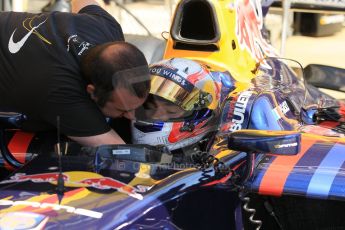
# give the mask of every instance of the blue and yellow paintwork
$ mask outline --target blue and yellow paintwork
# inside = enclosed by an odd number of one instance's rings
[[[216,52],[176,49],[174,38],[168,37],[164,58],[179,57],[189,58],[200,61],[221,72],[228,72],[234,84],[233,91],[224,97],[220,107],[220,124],[219,131],[209,151],[234,170],[240,170],[245,163],[245,153],[228,150],[226,138],[228,134],[239,127],[243,129],[298,130],[302,132],[301,152],[294,156],[281,156],[267,155],[260,160],[252,178],[244,185],[252,192],[269,196],[296,195],[315,198],[345,200],[344,180],[345,160],[345,134],[337,129],[339,122],[328,122],[306,126],[301,120],[301,109],[292,106],[286,102],[295,95],[297,101],[303,97],[298,79],[282,62],[276,61],[268,62],[264,58],[268,56],[277,56],[273,48],[266,42],[261,33],[263,20],[262,9],[256,2],[247,0],[208,0],[215,10],[220,36],[215,45],[219,48]],[[229,188],[232,173],[218,177],[213,167],[205,171],[190,167],[171,170],[162,176],[155,176],[154,165],[140,163],[135,171],[125,171],[134,164],[125,163],[122,171],[115,170],[111,178],[117,181],[109,181],[105,176],[90,171],[88,162],[84,161],[76,162],[65,157],[66,161],[63,165],[63,173],[66,177],[63,199],[56,192],[56,174],[51,176],[52,181],[38,180],[46,173],[52,173],[52,168],[57,168],[56,158],[40,156],[15,173],[32,175],[32,179],[21,180],[17,179],[3,181],[0,187],[0,225],[5,224],[8,213],[24,214],[35,213],[43,216],[31,216],[37,221],[44,221],[45,228],[110,229],[133,227],[137,228],[161,226],[171,229],[176,228],[171,218],[172,212],[176,209],[176,205],[168,208],[167,203],[176,201],[193,191],[200,190],[206,187]],[[27,151],[31,141],[13,141],[10,147],[14,151]],[[260,63],[263,67],[272,66],[272,71],[258,77]],[[279,87],[281,75],[287,77],[292,86]],[[109,183],[120,182],[124,185],[117,188],[101,185],[101,181]],[[25,136],[27,140],[33,139],[31,135],[20,133],[13,138]],[[232,198],[238,203],[237,194]],[[229,207],[228,213],[236,212]],[[305,106],[313,109],[312,103]],[[290,87],[292,89],[288,94],[286,89]],[[180,1],[179,8],[185,1]],[[243,107],[237,107],[242,103]]]

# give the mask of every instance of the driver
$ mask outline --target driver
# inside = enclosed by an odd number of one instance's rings
[[[192,60],[180,58],[171,58],[151,65],[149,69],[151,76],[151,89],[147,101],[136,112],[136,121],[132,123],[132,143],[137,144],[166,145],[170,150],[174,150],[190,146],[201,141],[212,133],[217,131],[217,116],[222,85],[220,79],[215,76],[207,66]]]

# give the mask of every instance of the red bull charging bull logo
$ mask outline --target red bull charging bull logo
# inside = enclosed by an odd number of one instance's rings
[[[143,196],[137,193],[137,190],[133,187],[120,181],[114,179],[109,177],[103,177],[98,174],[86,172],[65,172],[62,174],[66,186],[71,187],[91,187],[99,189],[115,189],[119,192],[124,193],[128,195],[137,199],[142,200]],[[56,183],[58,179],[59,173],[57,172],[53,172],[51,173],[34,174],[28,175],[29,174],[18,173],[11,177],[10,180],[3,180],[0,184],[11,183],[15,183],[29,181],[36,183]],[[87,176],[95,176],[90,178],[87,177]],[[83,175],[88,175],[84,177]]]
[[[106,177],[102,177],[104,178],[92,178],[83,180],[78,182],[79,183],[86,185],[99,189],[117,189],[117,191],[124,193],[137,199],[141,200],[143,199],[142,195],[141,195],[137,193],[135,188],[112,178]]]
[[[264,59],[265,55],[270,56],[277,56],[277,55],[274,49],[263,37],[261,31],[263,27],[263,18],[261,5],[260,1],[246,0],[237,0],[235,3],[235,8],[237,13],[236,20],[236,35],[238,39],[241,49],[247,49],[255,60],[258,62]]]

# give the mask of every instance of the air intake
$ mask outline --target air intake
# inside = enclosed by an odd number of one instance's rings
[[[171,32],[172,37],[175,43],[174,48],[179,49],[213,51],[218,50],[218,42],[220,38],[220,34],[215,10],[213,6],[209,1],[205,0],[182,0],[178,6],[175,17],[172,27]]]

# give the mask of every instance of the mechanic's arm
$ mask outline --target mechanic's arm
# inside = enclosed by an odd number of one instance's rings
[[[104,7],[103,6],[103,1],[97,0],[73,0],[71,1],[72,9],[72,13],[77,13],[83,8],[86,6],[91,5],[96,5]]]
[[[87,146],[96,146],[108,144],[125,144],[125,143],[122,139],[114,130],[110,130],[109,132],[102,134],[93,136],[85,137],[76,137],[70,136],[68,137],[82,145]]]

